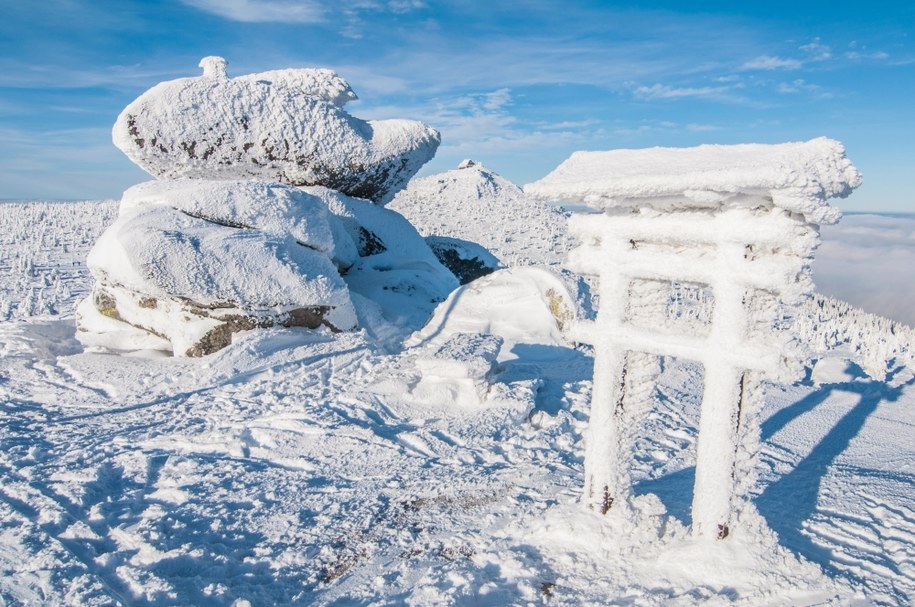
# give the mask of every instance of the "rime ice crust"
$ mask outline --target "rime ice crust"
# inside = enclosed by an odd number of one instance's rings
[[[805,142],[780,144],[704,145],[692,148],[657,148],[575,153],[544,178],[524,187],[525,193],[535,198],[575,201],[602,208],[633,206],[649,207],[665,210],[753,205],[763,202],[803,215],[807,221],[818,223],[835,223],[841,212],[825,203],[828,198],[846,196],[861,183],[862,177],[846,155],[841,142],[823,137]]]
[[[389,209],[318,186],[301,189],[322,201],[330,213],[335,227],[335,251],[351,250],[352,261],[343,268],[345,280],[351,291],[371,302],[385,319],[401,329],[412,331],[423,325],[437,305],[459,286],[457,279],[439,260],[413,226],[401,215]]]
[[[120,114],[113,129],[113,142],[135,163],[158,179],[255,179],[297,185],[321,185],[383,205],[434,155],[440,141],[439,133],[423,123],[405,120],[362,121],[341,109],[347,101],[357,98],[344,79],[328,69],[288,69],[228,78],[222,57],[206,57],[200,62],[204,75],[160,83],[139,97]]]

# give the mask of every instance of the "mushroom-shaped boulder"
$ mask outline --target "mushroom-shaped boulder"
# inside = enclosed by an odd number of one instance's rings
[[[388,202],[426,162],[432,158],[440,142],[439,132],[420,122],[404,120],[361,121],[343,110],[344,103],[356,98],[348,83],[330,69],[285,69],[228,78],[225,60],[219,57],[207,57],[200,61],[203,76],[162,82],[136,99],[120,114],[113,129],[113,142],[135,163],[158,179],[254,179],[298,186],[320,185],[380,204]]]

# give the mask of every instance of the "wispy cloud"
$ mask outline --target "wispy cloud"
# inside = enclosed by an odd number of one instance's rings
[[[361,37],[358,27],[361,25],[360,12],[389,12],[401,14],[426,7],[422,0],[390,0],[386,1],[364,0],[339,0],[332,2],[320,0],[180,0],[185,4],[206,12],[234,21],[249,23],[291,23],[312,24],[325,23],[336,17],[343,17],[343,31],[352,37]]]
[[[872,51],[868,50],[867,46],[859,43],[858,41],[851,41],[848,45],[849,50],[844,53],[844,57],[850,60],[856,61],[865,60],[871,60],[880,61],[889,59],[890,55],[886,52],[882,51]]]
[[[117,195],[118,191],[125,189],[131,184],[150,178],[129,161],[110,143],[110,128],[81,128],[39,132],[0,126],[0,198],[39,198],[46,199],[82,197],[91,198],[103,198]]]
[[[690,123],[685,125],[685,129],[689,132],[694,133],[698,133],[711,132],[721,130],[721,127],[713,125],[705,124],[694,123]]]
[[[612,129],[612,134],[618,137],[629,138],[660,134],[661,133],[679,134],[686,133],[706,133],[721,130],[721,127],[709,124],[692,123],[682,124],[678,122],[663,120],[643,120],[637,125],[621,125]]]
[[[832,51],[830,47],[822,43],[819,37],[813,39],[814,40],[807,44],[800,46],[799,49],[806,54],[807,61],[823,61],[832,57]]]
[[[766,71],[777,70],[795,70],[800,69],[811,63],[825,61],[833,57],[832,49],[817,37],[810,42],[797,47],[799,57],[783,57],[774,55],[764,54],[745,62],[741,67],[742,70],[762,70]]]
[[[843,54],[847,59],[856,60],[884,60],[889,59],[890,55],[888,53],[880,51],[876,52],[871,52],[850,51]]]
[[[638,86],[633,91],[633,95],[637,98],[648,100],[668,99],[701,98],[734,101],[742,99],[732,94],[736,86],[674,87],[659,83],[649,86]]]
[[[147,87],[157,82],[181,76],[190,76],[199,74],[196,64],[180,66],[146,65],[99,65],[87,68],[73,68],[43,63],[37,60],[28,63],[10,58],[0,59],[0,87],[21,88],[71,89],[78,88],[105,87],[116,89],[134,89],[138,87]]]
[[[529,146],[555,147],[576,138],[582,139],[593,131],[595,121],[564,121],[531,123],[520,119],[512,113],[513,97],[511,90],[506,87],[497,90],[436,99],[432,105],[426,104],[406,106],[392,105],[367,108],[359,114],[369,118],[384,118],[408,116],[421,120],[437,128],[442,133],[442,144],[438,155],[445,157],[470,154],[485,155],[524,149]]]
[[[512,104],[511,90],[507,88],[501,88],[501,89],[485,94],[482,106],[486,110],[493,111],[493,112],[501,110],[504,106]]]
[[[801,68],[803,64],[798,59],[790,59],[767,55],[762,55],[744,63],[741,67],[744,70],[772,70],[785,69],[792,70]]]
[[[776,87],[777,92],[784,94],[791,94],[806,93],[811,94],[818,98],[824,99],[833,97],[833,94],[824,90],[821,86],[807,82],[803,79],[796,79],[790,82],[785,82],[779,83]]]
[[[230,20],[252,23],[259,22],[317,23],[324,21],[326,15],[325,10],[321,3],[313,0],[181,0],[185,4]]]

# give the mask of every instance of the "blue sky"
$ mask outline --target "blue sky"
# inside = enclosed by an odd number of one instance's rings
[[[443,145],[423,174],[454,168],[462,158],[473,157],[521,185],[543,176],[575,150],[803,140],[823,135],[839,139],[865,177],[865,185],[838,205],[848,210],[915,211],[915,3],[899,2],[591,2],[435,0],[63,0],[24,1],[0,0],[0,198],[59,199],[118,197],[126,187],[149,178],[110,143],[110,127],[125,105],[159,81],[198,74],[197,61],[207,54],[227,57],[230,75],[287,67],[331,66],[348,80],[361,99],[346,108],[360,118],[413,118],[425,121],[442,131]]]

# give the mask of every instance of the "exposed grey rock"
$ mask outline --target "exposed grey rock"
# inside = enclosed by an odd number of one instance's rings
[[[437,236],[427,236],[425,240],[441,263],[451,271],[462,285],[491,273],[500,268],[499,260],[479,244],[460,239]]]

